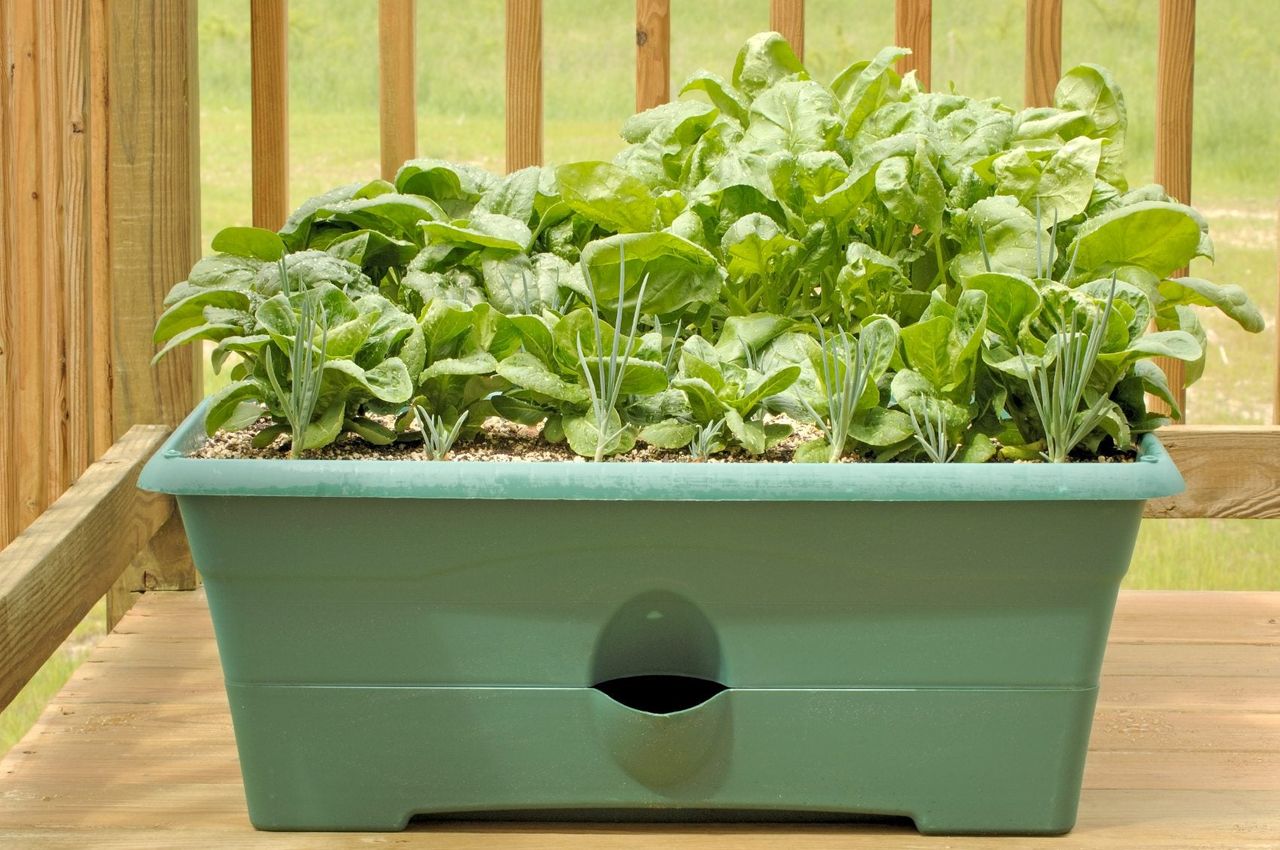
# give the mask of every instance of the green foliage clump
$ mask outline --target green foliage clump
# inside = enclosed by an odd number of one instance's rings
[[[827,85],[812,79],[780,35],[763,32],[742,47],[730,79],[699,71],[683,87],[685,98],[635,115],[621,129],[627,147],[612,161],[528,168],[500,177],[476,167],[426,158],[405,163],[394,180],[344,186],[306,202],[278,232],[231,227],[169,296],[154,335],[163,351],[197,340],[213,340],[215,369],[237,354],[229,384],[209,405],[207,430],[244,428],[267,414],[276,424],[263,434],[292,433],[296,452],[325,446],[346,431],[374,444],[426,438],[440,458],[456,440],[473,439],[488,416],[542,428],[543,437],[596,460],[630,451],[637,441],[705,456],[731,448],[758,456],[792,432],[774,413],[815,424],[823,436],[798,447],[797,460],[834,461],[850,454],[882,460],[1066,459],[1131,448],[1135,437],[1167,421],[1147,411],[1145,396],[1173,397],[1156,355],[1185,361],[1188,382],[1204,369],[1205,335],[1194,307],[1216,307],[1251,332],[1262,329],[1261,315],[1239,287],[1174,275],[1192,259],[1214,255],[1204,218],[1154,185],[1130,189],[1122,171],[1127,121],[1122,93],[1105,69],[1086,64],[1066,72],[1052,106],[1015,110],[995,101],[922,90],[913,76],[896,74],[897,47],[847,67]]]

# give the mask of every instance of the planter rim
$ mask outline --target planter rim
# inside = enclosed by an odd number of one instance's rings
[[[195,459],[186,456],[206,439],[203,426],[207,398],[180,424],[142,470],[138,484],[141,489],[181,496],[237,496],[512,500],[962,502],[1111,500],[1132,501],[1176,495],[1186,489],[1181,474],[1154,433],[1142,437],[1139,457],[1134,463],[1019,464],[1015,463],[981,464],[890,463],[822,464],[772,463],[546,462],[360,460]]]

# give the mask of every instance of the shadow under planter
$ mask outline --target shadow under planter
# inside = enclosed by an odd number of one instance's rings
[[[202,439],[198,409],[143,472],[141,487],[177,494],[197,566],[204,574],[230,699],[251,819],[263,829],[396,830],[416,815],[641,820],[908,817],[925,833],[1062,833],[1073,826],[1105,638],[1146,499],[1179,492],[1183,482],[1155,437],[1146,437],[1139,461],[1125,464],[836,465],[194,460],[183,456]]]

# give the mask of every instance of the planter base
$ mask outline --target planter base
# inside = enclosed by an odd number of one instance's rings
[[[1096,689],[745,689],[724,691],[691,708],[670,714],[651,714],[628,707],[592,688],[356,687],[228,685],[252,823],[267,830],[400,830],[415,815],[499,818],[669,820],[859,819],[877,815],[907,817],[924,834],[1061,834],[1072,828]]]

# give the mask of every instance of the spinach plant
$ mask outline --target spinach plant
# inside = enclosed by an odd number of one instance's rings
[[[1153,186],[1130,187],[1123,170],[1128,126],[1122,91],[1106,69],[1084,64],[1066,71],[1049,106],[1017,110],[994,99],[923,90],[915,76],[893,70],[905,51],[891,46],[824,81],[814,79],[777,32],[748,38],[727,76],[699,70],[683,86],[679,100],[633,115],[621,128],[623,146],[613,159],[523,169],[504,176],[438,159],[412,159],[394,177],[339,187],[303,204],[278,231],[229,227],[167,298],[154,335],[161,353],[194,341],[214,343],[213,366],[230,370],[232,382],[208,404],[208,432],[271,420],[264,436],[282,433],[313,403],[304,445],[317,448],[347,433],[372,444],[419,438],[417,407],[459,441],[474,439],[490,416],[542,427],[542,437],[592,459],[627,453],[639,439],[662,448],[761,454],[784,438],[790,426],[778,417],[813,423],[824,435],[797,448],[796,460],[831,461],[849,454],[882,461],[1086,458],[1132,448],[1135,437],[1170,421],[1147,410],[1146,396],[1176,397],[1155,357],[1182,359],[1188,384],[1205,368],[1206,335],[1197,311],[1215,308],[1254,333],[1264,319],[1240,287],[1174,274],[1215,251],[1202,215]],[[295,397],[293,354],[309,300],[328,329],[311,361],[309,392]]]

